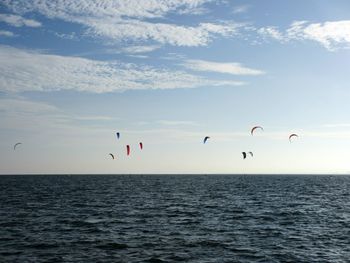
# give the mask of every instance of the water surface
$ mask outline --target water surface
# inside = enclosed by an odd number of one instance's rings
[[[300,175],[290,176],[266,175],[124,175],[30,175],[20,176],[0,176],[0,262],[267,262],[350,262],[350,176]]]

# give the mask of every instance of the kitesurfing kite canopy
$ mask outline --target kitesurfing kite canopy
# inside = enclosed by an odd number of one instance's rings
[[[127,154],[129,157],[130,153],[130,146],[128,145],[126,145],[127,150]]]
[[[243,158],[244,159],[246,159],[247,154],[245,153],[247,152],[242,152]]]
[[[141,141],[139,144],[141,151],[143,148],[143,143]]]
[[[295,137],[300,137],[296,134],[294,133],[289,136],[289,141],[292,142],[292,138]]]
[[[111,153],[108,154],[112,157],[113,161],[115,158],[113,154]]]
[[[14,148],[15,151],[17,149],[15,148],[23,143],[19,142],[15,144],[13,148]]]
[[[120,137],[120,133],[118,132],[116,132],[117,139],[121,138]]]
[[[249,151],[248,153],[252,156],[250,157],[253,157],[253,152]]]
[[[257,129],[261,129],[263,131],[264,130],[263,127],[259,126],[254,126],[251,130],[251,135],[253,135],[255,130]]]
[[[203,141],[204,145],[210,137],[208,136],[206,136]]]

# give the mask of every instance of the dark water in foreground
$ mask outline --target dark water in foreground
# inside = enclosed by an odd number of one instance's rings
[[[229,175],[207,176],[194,175],[190,176],[152,175],[142,176],[84,175],[62,176],[0,176],[0,262],[350,262],[350,176],[268,176],[264,175],[248,176]]]

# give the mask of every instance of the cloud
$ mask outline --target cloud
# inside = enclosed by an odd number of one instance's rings
[[[73,32],[69,34],[54,32],[53,33],[54,35],[58,37],[63,39],[74,40],[78,40],[78,38],[75,32]]]
[[[186,8],[182,10],[180,10],[179,9],[178,14],[183,15],[202,15],[207,13],[210,11],[206,8],[200,7],[195,7],[191,8]]]
[[[146,41],[151,40],[156,41],[162,44],[167,44],[179,46],[200,46],[207,45],[216,35],[229,36],[236,34],[239,27],[236,23],[201,23],[195,26],[188,26],[157,22],[152,21],[152,19],[160,19],[171,13],[194,13],[193,10],[199,10],[204,4],[215,1],[211,0],[182,0],[160,1],[153,0],[147,1],[130,0],[108,1],[72,0],[33,0],[29,1],[11,0],[4,0],[4,4],[14,12],[22,14],[30,12],[37,12],[51,19],[59,19],[75,23],[79,23],[87,28],[87,34],[94,37],[101,37],[116,41],[134,40],[135,41]]]
[[[3,0],[3,3],[16,12],[22,13],[31,12],[38,12],[51,18],[58,18],[66,20],[72,19],[73,20],[79,17],[83,17],[87,16],[97,18],[115,17],[144,18],[160,18],[171,12],[181,12],[195,8],[200,7],[204,4],[209,2],[213,2],[213,0],[175,0],[167,1],[151,0],[147,1],[131,0],[108,0],[106,1],[94,0],[29,0],[25,1],[19,0]]]
[[[248,68],[243,66],[239,63],[224,63],[208,61],[200,60],[186,60],[184,64],[183,65],[188,68],[192,70],[199,71],[206,71],[222,73],[230,74],[235,75],[258,75],[265,74],[265,72],[260,70]]]
[[[64,110],[44,102],[36,101],[32,101],[26,98],[17,96],[15,97],[10,97],[0,98],[0,117],[2,120],[1,126],[6,129],[22,131],[38,131],[42,132],[46,130],[58,129],[62,130],[69,129],[85,128],[86,123],[89,123],[89,129],[102,129],[109,130],[106,128],[106,122],[112,123],[118,118],[109,116],[99,115],[78,115],[65,112]],[[102,127],[101,123],[105,124]]]
[[[112,121],[116,119],[117,118],[115,118],[108,116],[103,116],[93,115],[91,116],[78,116],[74,117],[75,120],[84,121]]]
[[[32,101],[21,98],[0,98],[0,117],[2,120],[1,124],[1,128],[13,131],[39,131],[42,129],[46,129],[49,127],[56,127],[63,124],[67,121],[66,117],[63,112],[59,109],[51,105],[45,103]]]
[[[350,128],[350,123],[335,123],[333,124],[326,124],[322,125],[322,127],[329,128]]]
[[[96,115],[79,115],[68,113],[64,110],[60,108],[41,101],[33,101],[23,97],[17,96],[11,97],[0,98],[0,117],[2,118],[1,127],[8,129],[17,129],[21,131],[30,130],[42,131],[53,128],[62,128],[85,127],[83,122],[91,122],[95,125],[89,124],[89,128],[95,128],[102,127],[99,122],[105,123],[114,121],[118,119],[110,116]]]
[[[165,126],[182,126],[184,125],[189,126],[187,125],[192,126],[196,126],[197,124],[196,122],[192,121],[181,121],[165,120],[160,120],[156,122],[158,123]]]
[[[0,38],[1,36],[8,37],[13,37],[16,35],[12,32],[4,30],[0,30]]]
[[[72,90],[97,93],[121,91],[136,89],[161,89],[192,88],[204,86],[224,86],[241,85],[244,83],[237,81],[229,81],[213,80],[194,75],[178,70],[172,70],[164,68],[159,68],[138,64],[125,63],[117,61],[101,61],[75,57],[53,55],[40,53],[36,51],[24,50],[6,46],[0,46],[0,83],[1,91],[8,92],[39,91]]]
[[[14,98],[0,98],[0,111],[5,112],[14,113],[26,113],[24,114],[31,113],[36,113],[34,114],[41,113],[48,113],[59,112],[59,109],[51,105],[50,105],[43,103],[34,102],[22,99]]]
[[[345,49],[350,48],[350,20],[343,20],[339,21],[330,21],[322,23],[312,23],[305,21],[296,21],[292,23],[288,29],[284,32],[279,30],[275,27],[266,27],[258,29],[258,33],[266,37],[270,37],[274,39],[278,40],[282,42],[286,42],[296,40],[300,41],[307,40],[311,40],[317,42],[323,46],[327,49],[331,51],[341,48]]]
[[[160,48],[160,46],[158,45],[151,45],[149,46],[131,46],[122,48],[122,51],[128,53],[136,54],[140,53],[144,53],[151,52],[155,50]]]
[[[147,126],[151,126],[153,127],[157,125],[160,125],[164,127],[171,128],[171,129],[175,126],[190,126],[192,127],[199,126],[199,124],[193,121],[175,120],[154,120],[152,121],[139,121],[134,124],[138,125]]]
[[[285,40],[285,36],[275,27],[271,26],[267,27],[266,27],[258,29],[258,34],[259,34],[265,38],[272,38],[278,40],[282,42]]]
[[[36,135],[51,134],[59,134],[61,139],[66,137],[62,137],[66,132],[70,137],[75,139],[87,133],[91,136],[96,136],[96,132],[103,132],[106,134],[114,134],[113,129],[106,125],[105,122],[109,122],[113,123],[119,117],[99,115],[85,116],[67,112],[59,108],[44,102],[36,101],[32,101],[28,99],[19,97],[11,98],[0,98],[0,108],[1,128],[22,133],[32,132]],[[167,141],[175,139],[181,141],[186,141],[186,139],[193,142],[193,138],[203,138],[203,132],[194,130],[199,125],[192,121],[170,120],[157,120],[159,121],[143,122],[139,124],[145,125],[150,124],[153,128],[155,123],[162,125],[164,127],[147,129],[143,128],[139,129],[132,129],[128,128],[128,134],[132,136],[137,134],[137,137],[143,137],[149,135],[158,142],[166,140]],[[229,132],[213,131],[209,134],[214,137],[216,141],[228,141],[237,139],[247,137],[247,132]],[[87,128],[84,122],[91,122]]]
[[[123,41],[129,39],[137,41],[145,41],[152,40],[164,44],[168,44],[176,46],[203,46],[208,45],[213,38],[217,35],[226,36],[237,34],[239,25],[237,24],[222,24],[202,23],[195,27],[161,23],[152,23],[143,21],[128,19],[119,20],[111,19],[86,19],[82,22],[89,26],[88,34],[97,37],[106,37],[118,41]]]
[[[0,22],[4,22],[12,26],[19,27],[24,27],[22,26],[31,27],[40,27],[41,25],[41,23],[35,20],[30,19],[26,19],[21,16],[9,14],[0,14]]]
[[[340,139],[338,140],[346,139],[350,139],[350,132],[348,131],[335,131],[331,132],[325,131],[304,131],[302,135],[303,138],[309,138],[316,139],[314,138],[332,139]]]
[[[291,28],[288,34],[296,38],[313,40],[320,43],[326,48],[330,50],[336,49],[337,47],[348,48],[350,47],[350,20],[346,20],[342,21],[338,21],[321,23],[307,24],[309,25],[294,23]],[[293,31],[293,35],[289,33]]]
[[[246,13],[250,8],[250,6],[248,5],[242,5],[234,7],[232,12],[234,13],[232,14],[237,14]]]

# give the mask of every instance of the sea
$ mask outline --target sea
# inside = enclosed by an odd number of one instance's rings
[[[350,176],[342,175],[1,175],[0,180],[0,262],[195,262],[309,262],[350,262]]]

